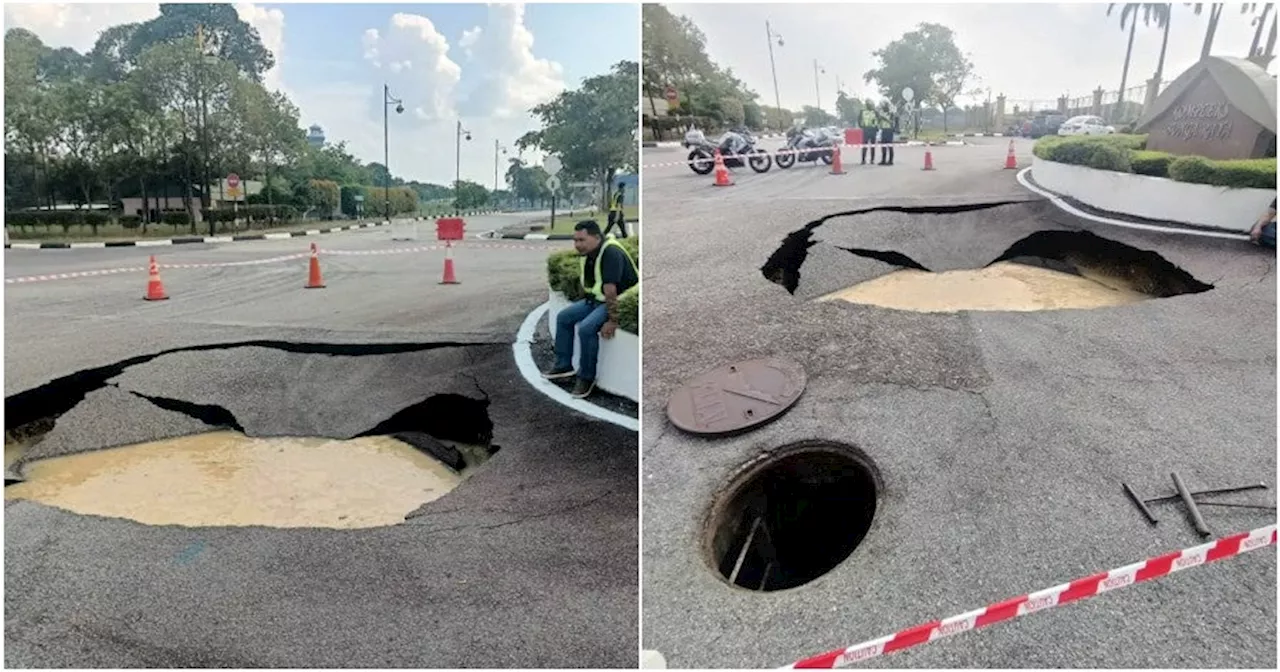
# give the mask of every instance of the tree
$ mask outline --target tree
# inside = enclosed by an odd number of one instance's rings
[[[836,108],[840,122],[850,127],[859,125],[859,119],[863,106],[861,102],[855,98],[850,97],[842,91],[837,94]]]
[[[543,129],[527,133],[516,142],[520,149],[536,148],[560,156],[566,177],[595,182],[602,186],[602,196],[607,199],[611,178],[620,170],[635,170],[638,164],[637,133],[639,70],[638,63],[622,60],[612,67],[610,73],[588,78],[579,90],[562,92],[555,100],[534,107],[531,111],[543,124]]]
[[[1153,17],[1158,27],[1163,23],[1167,27],[1167,17],[1163,13],[1169,8],[1164,4],[1134,3],[1127,3],[1122,6],[1120,17],[1120,24],[1122,32],[1127,27],[1129,32],[1128,41],[1118,96],[1118,100],[1114,109],[1118,115],[1123,106],[1127,83],[1128,70],[1130,65],[1137,22],[1138,13],[1141,12],[1144,25],[1150,27]],[[1112,12],[1118,5],[1114,3],[1108,5],[1107,16],[1111,16]],[[1163,66],[1164,49],[1162,48],[1161,59],[1157,69],[1158,74]]]
[[[944,128],[947,122],[945,113],[973,75],[973,65],[956,45],[953,31],[945,26],[933,23],[920,23],[917,28],[872,54],[878,61],[878,66],[864,74],[864,80],[869,83],[875,82],[881,94],[893,101],[901,100],[901,91],[907,87],[913,88],[914,98],[921,105],[938,105],[944,108]]]
[[[126,62],[135,61],[155,46],[186,40],[195,36],[199,27],[211,49],[218,59],[232,64],[242,73],[255,81],[261,81],[262,74],[275,65],[274,56],[265,48],[256,29],[240,19],[233,5],[224,3],[196,4],[177,3],[160,5],[160,15],[137,26],[131,33],[129,41],[120,48]]]
[[[643,4],[642,9],[643,39],[642,56],[644,67],[643,91],[650,102],[652,115],[658,116],[655,99],[662,99],[667,86],[674,86],[682,96],[687,96],[690,86],[711,76],[715,69],[705,51],[706,37],[688,17],[674,15],[662,4]]]
[[[1267,3],[1263,6],[1261,15],[1254,16],[1251,20],[1251,25],[1256,26],[1255,34],[1252,41],[1247,58],[1265,69],[1271,61],[1276,39],[1277,26],[1275,14],[1271,12],[1274,7],[1272,3]],[[1269,15],[1271,19],[1271,28],[1265,52],[1261,44],[1262,33]],[[1242,6],[1242,13],[1251,13],[1256,14],[1258,6],[1256,3],[1249,3]]]
[[[461,211],[469,210],[481,207],[487,204],[489,199],[489,192],[487,188],[480,184],[466,180],[462,180],[458,183],[457,194],[454,205],[456,210]]]
[[[1216,31],[1224,4],[1222,3],[1213,3],[1208,6],[1209,20],[1200,56],[1200,61],[1209,57]],[[1191,6],[1195,15],[1200,16],[1207,6],[1203,3],[1184,3]]]
[[[808,105],[802,107],[802,113],[805,126],[810,127],[823,127],[833,125],[838,122],[837,118],[824,110]]]

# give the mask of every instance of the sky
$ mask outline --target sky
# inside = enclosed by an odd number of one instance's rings
[[[518,137],[541,126],[527,111],[623,60],[639,61],[639,7],[634,4],[326,4],[235,3],[240,18],[255,27],[278,64],[264,78],[267,87],[285,92],[300,109],[303,128],[319,123],[329,142],[346,141],[348,150],[365,162],[383,162],[383,84],[389,85],[391,96],[403,100],[405,113],[389,115],[390,168],[398,176],[442,185],[455,180],[455,142],[458,119],[473,139],[462,143],[461,177],[493,188],[495,140],[510,150],[507,156],[499,155],[500,173],[504,173]],[[4,28],[26,27],[49,46],[89,51],[102,30],[116,24],[147,20],[159,14],[158,3],[107,4],[32,3],[3,5]],[[540,162],[540,154],[525,152],[525,160]]]
[[[1037,108],[1055,104],[1058,96],[1084,97],[1100,86],[1109,91],[1119,90],[1129,31],[1120,29],[1119,5],[1109,18],[1106,3],[902,4],[667,4],[669,11],[691,18],[706,35],[709,57],[723,67],[729,67],[769,105],[775,104],[765,22],[783,38],[783,47],[774,46],[779,94],[783,108],[794,109],[820,102],[827,111],[834,111],[837,76],[843,81],[845,90],[860,98],[880,95],[862,76],[877,65],[871,54],[924,22],[942,23],[954,31],[957,44],[974,65],[984,100],[989,86],[992,97],[1005,93],[1009,112],[1016,102],[1041,101]],[[1180,2],[1174,4],[1163,79],[1168,83],[1198,60],[1208,20]],[[1211,54],[1245,57],[1254,33],[1249,16],[1240,14],[1240,4],[1228,4],[1221,15]],[[1162,30],[1138,22],[1126,89],[1141,84],[1154,75],[1163,36]],[[815,88],[814,59],[827,74],[820,74]]]

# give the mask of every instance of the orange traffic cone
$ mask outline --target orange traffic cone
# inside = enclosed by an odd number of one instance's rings
[[[319,262],[317,245],[313,242],[311,245],[311,252],[309,274],[308,284],[304,288],[324,288],[325,286],[322,277]]]
[[[841,145],[837,143],[834,147],[833,159],[830,174],[833,175],[841,175],[845,174],[842,165],[842,158]]]
[[[1004,169],[1017,169],[1017,163],[1015,155],[1014,141],[1010,140]]]
[[[934,170],[931,151],[931,150],[927,148],[924,157],[924,164],[923,171],[930,171]]]
[[[728,171],[718,148],[715,151],[715,179],[714,186],[721,187],[731,186],[734,184],[731,180]]]
[[[151,255],[149,265],[149,278],[147,290],[144,299],[148,301],[153,301],[166,300],[169,298],[165,291],[159,274],[157,261],[154,255]]]
[[[451,241],[446,241],[446,252],[444,264],[444,273],[442,281],[438,284],[460,284],[456,278],[453,260],[451,256]]]

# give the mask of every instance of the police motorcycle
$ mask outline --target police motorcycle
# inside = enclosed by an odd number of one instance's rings
[[[786,145],[775,154],[774,161],[780,169],[788,169],[798,161],[807,162],[815,162],[820,160],[827,165],[832,164],[835,144],[835,139],[827,129],[808,129],[799,126],[788,129]]]
[[[738,168],[748,164],[756,173],[766,173],[772,166],[772,157],[766,150],[756,147],[756,139],[749,130],[743,127],[737,127],[725,133],[717,144],[706,139],[701,130],[692,130],[686,134],[684,143],[686,147],[691,149],[688,158],[689,167],[698,175],[708,175],[714,168],[715,149],[719,149],[726,168]]]

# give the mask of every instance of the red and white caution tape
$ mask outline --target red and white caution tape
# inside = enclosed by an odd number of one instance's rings
[[[935,143],[929,143],[912,141],[907,143],[894,143],[890,145],[874,144],[869,143],[852,145],[839,143],[843,153],[841,159],[846,160],[843,155],[865,147],[872,147],[870,148],[889,146],[897,149],[909,147],[913,148],[929,146],[935,146]],[[827,148],[814,148],[792,149],[781,148],[768,153],[770,157],[776,158],[778,155],[808,153],[822,153]],[[644,164],[641,169],[646,169],[679,166],[689,166],[694,162],[687,159],[685,160]],[[704,162],[709,162],[713,159],[703,159]],[[938,147],[947,143],[936,143]]]
[[[82,278],[127,273],[140,273],[148,271],[147,267],[129,267],[108,269],[4,278],[4,284],[23,284],[38,282]],[[230,262],[192,263],[158,263],[159,269],[194,269],[249,266],[269,264],[307,258],[310,253],[298,253],[262,259]],[[397,254],[443,250],[443,245],[408,247],[374,250],[320,250],[321,255],[356,256],[364,256]],[[547,245],[532,245],[467,242],[465,247],[472,248],[513,249],[546,251],[552,247]]]
[[[997,603],[981,609],[906,629],[894,634],[808,658],[781,669],[829,669],[843,667],[921,644],[1059,606],[1183,570],[1276,544],[1278,527],[1274,524],[1161,556]]]

